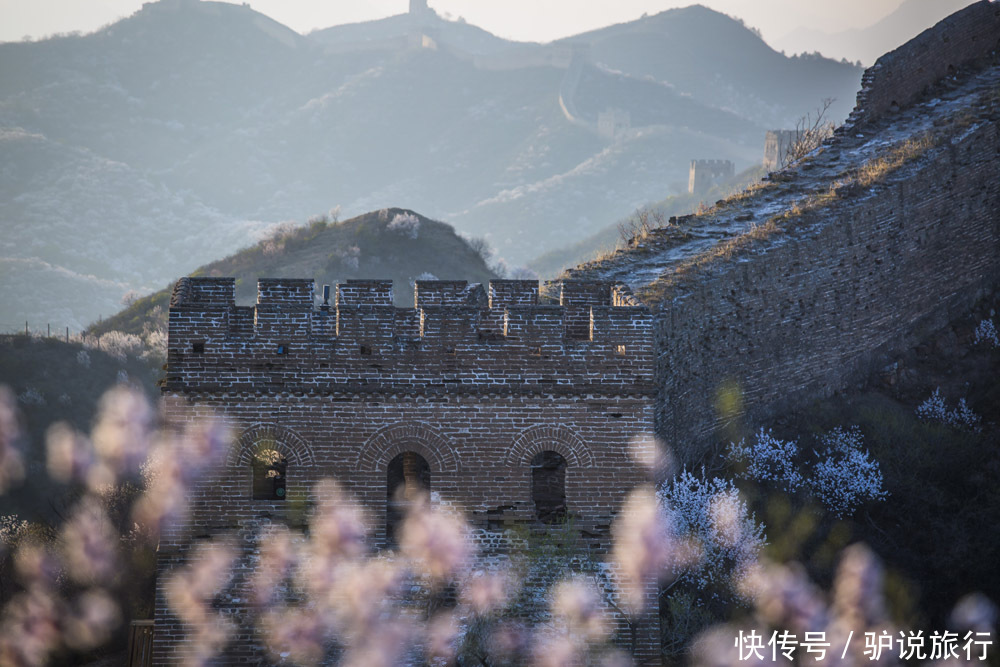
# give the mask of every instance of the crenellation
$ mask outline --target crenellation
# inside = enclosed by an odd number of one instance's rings
[[[295,308],[312,309],[314,302],[314,281],[309,279],[273,279],[263,278],[258,280],[257,301],[258,306],[279,306],[285,309]]]
[[[735,165],[732,161],[719,159],[690,160],[688,191],[691,194],[699,194],[708,190],[714,185],[732,179],[735,175]]]
[[[605,281],[571,281],[567,280],[561,282],[559,304],[563,306],[606,306],[611,305],[611,297],[612,283]]]
[[[415,288],[420,308],[400,309],[384,303],[392,284],[385,281],[361,281],[338,286],[336,307],[313,306],[311,281],[266,280],[259,286],[260,302],[252,307],[221,306],[221,302],[187,302],[171,309],[167,387],[189,390],[205,387],[262,385],[313,391],[350,382],[381,391],[396,389],[409,392],[439,383],[440,370],[447,365],[451,386],[472,390],[547,382],[573,389],[584,375],[581,364],[601,369],[604,391],[618,391],[637,375],[634,365],[654,366],[648,345],[653,325],[646,308],[635,304],[626,287],[603,283],[568,283],[560,286],[560,304],[538,304],[539,285],[530,281],[497,281],[488,289],[495,307],[489,308],[484,288],[457,281],[420,281]],[[187,278],[178,289],[197,293],[201,278]]]
[[[414,282],[414,302],[417,309],[430,306],[470,306],[477,305],[483,301],[481,285],[476,284],[470,285],[465,281],[443,281],[419,280]]]
[[[377,306],[389,306],[393,305],[392,296],[392,280],[362,280],[352,279],[337,285],[336,296],[336,304],[338,308],[345,305],[358,306],[364,305]]]
[[[494,310],[501,310],[508,306],[530,306],[539,304],[539,285],[537,280],[491,280],[489,284],[489,293],[488,308]]]

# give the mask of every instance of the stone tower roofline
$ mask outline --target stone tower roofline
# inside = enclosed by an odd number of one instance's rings
[[[487,287],[462,281],[416,281],[414,308],[395,308],[392,301],[392,283],[388,280],[351,280],[338,285],[330,303],[316,305],[313,279],[259,279],[255,306],[235,305],[235,278],[181,278],[172,293],[169,316],[168,369],[163,391],[289,391],[361,393],[376,391],[487,393],[491,392],[622,393],[649,395],[653,392],[654,359],[651,311],[637,302],[626,286],[603,282],[561,282],[558,304],[540,304],[538,281],[494,280]]]
[[[704,159],[694,160],[691,160],[691,167],[704,168],[716,168],[727,169],[731,167],[734,168],[734,164],[731,160],[719,159]]]

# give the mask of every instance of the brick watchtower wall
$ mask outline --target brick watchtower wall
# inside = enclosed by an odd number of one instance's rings
[[[698,194],[706,191],[716,184],[733,178],[735,174],[735,166],[733,162],[728,160],[692,160],[690,165],[689,176],[688,192],[692,194]]]
[[[769,172],[774,171],[784,166],[788,156],[790,148],[795,142],[798,137],[799,132],[795,130],[768,130],[765,136],[765,144],[763,162],[764,169]]]
[[[189,544],[200,536],[236,532],[249,540],[263,522],[295,520],[286,501],[251,499],[253,450],[262,440],[286,456],[288,497],[307,495],[319,478],[334,477],[372,512],[376,544],[386,542],[387,465],[401,452],[417,453],[429,464],[431,493],[462,508],[486,541],[500,525],[534,521],[531,462],[539,452],[554,451],[566,460],[565,494],[568,511],[600,559],[610,545],[609,527],[628,490],[646,479],[628,448],[633,435],[654,429],[654,361],[651,314],[620,289],[606,283],[563,283],[559,305],[540,304],[537,281],[491,281],[488,290],[462,282],[417,281],[414,309],[393,308],[390,281],[350,281],[337,287],[335,305],[315,307],[311,280],[260,280],[256,306],[236,307],[232,278],[183,278],[175,287],[170,309],[167,379],[163,390],[167,417],[176,423],[213,412],[239,435],[225,467],[193,493],[191,525],[161,537],[158,586],[166,570],[182,562]],[[184,649],[184,631],[164,606],[162,590],[157,592],[155,657],[158,665],[177,658]],[[245,619],[226,659],[250,659],[261,652]],[[659,655],[659,636],[654,616],[640,625],[640,660],[651,661]]]

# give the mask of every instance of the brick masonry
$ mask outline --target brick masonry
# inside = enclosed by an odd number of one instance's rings
[[[659,390],[656,431],[688,461],[698,460],[714,437],[725,432],[728,419],[761,424],[771,415],[848,387],[967,310],[1000,280],[1000,133],[995,123],[983,123],[958,141],[951,142],[865,195],[847,198],[830,210],[806,217],[801,227],[759,243],[752,253],[715,261],[696,277],[675,280],[655,311]],[[716,411],[719,391],[728,382],[742,393],[741,409],[729,415]]]
[[[247,308],[235,306],[233,279],[183,278],[175,286],[169,314],[168,372],[163,391],[168,419],[178,423],[211,414],[224,419],[238,436],[225,466],[193,493],[190,525],[160,538],[160,573],[181,562],[191,540],[224,533],[240,534],[252,555],[254,533],[266,521],[301,522],[301,508],[291,501],[251,500],[252,456],[257,443],[268,442],[287,458],[287,498],[306,497],[317,480],[334,477],[369,510],[377,546],[385,542],[388,463],[399,453],[417,452],[429,463],[432,494],[463,508],[489,551],[501,526],[535,521],[531,490],[531,459],[545,450],[559,453],[567,462],[565,484],[567,509],[599,560],[609,548],[611,519],[630,489],[647,479],[631,451],[633,436],[653,430],[655,402],[652,315],[622,288],[607,284],[562,283],[558,304],[540,304],[537,281],[492,281],[488,288],[454,281],[417,281],[414,309],[393,308],[389,281],[354,281],[337,286],[335,304],[315,306],[312,280],[259,280],[257,305]],[[184,648],[183,630],[167,611],[158,592],[155,653],[158,665],[177,659]],[[260,654],[246,616],[236,609],[242,631],[226,659],[249,660]],[[658,654],[658,631],[653,617],[643,623],[639,655],[652,661]]]

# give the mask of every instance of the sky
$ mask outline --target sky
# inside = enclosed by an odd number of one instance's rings
[[[695,4],[694,0],[429,0],[429,5],[443,16],[455,19],[459,17],[502,37],[527,41],[549,41],[599,27],[635,19],[646,13],[653,14],[670,8]],[[760,29],[765,39],[776,40],[802,26],[832,32],[869,26],[898,7],[902,0],[700,0],[701,4],[742,19],[749,25]],[[89,32],[129,15],[141,8],[142,0],[0,0],[0,41],[16,41],[28,36],[36,39],[56,33],[76,31]],[[302,33],[339,24],[375,19],[408,11],[408,0],[249,0],[251,7]]]

